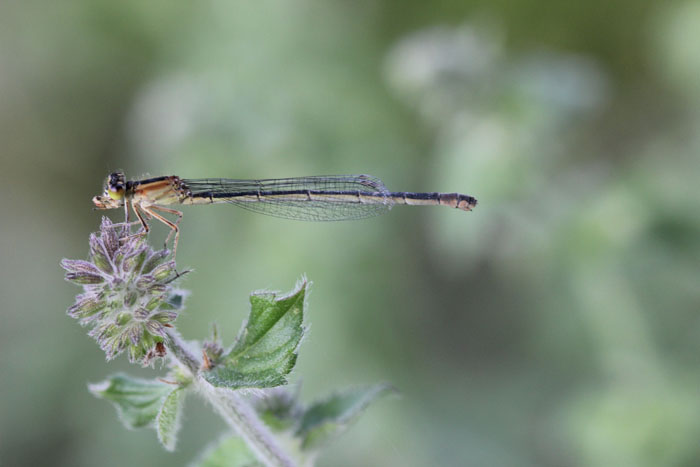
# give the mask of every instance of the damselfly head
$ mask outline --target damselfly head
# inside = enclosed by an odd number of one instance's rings
[[[109,175],[106,180],[103,194],[93,197],[93,202],[97,209],[112,209],[122,206],[126,189],[126,180],[123,172],[116,172]]]

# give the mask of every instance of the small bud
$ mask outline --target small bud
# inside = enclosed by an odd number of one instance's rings
[[[167,291],[168,287],[166,284],[158,284],[157,283],[148,287],[148,292],[152,294],[161,294]]]
[[[96,266],[91,263],[87,261],[81,260],[74,260],[64,259],[59,263],[65,270],[69,272],[80,273],[90,273],[96,275],[101,275],[100,270]]]
[[[220,361],[224,351],[223,347],[219,338],[218,337],[218,330],[215,324],[212,327],[212,336],[203,342],[203,351],[206,362],[207,369],[210,369],[216,366]]]
[[[146,349],[152,348],[155,344],[156,340],[153,335],[147,332],[143,332],[141,336],[141,347],[145,353]]]
[[[138,298],[138,294],[137,292],[132,290],[133,291],[127,291],[125,295],[124,296],[124,305],[127,309],[128,308],[134,305],[136,302]]]
[[[161,281],[166,279],[174,273],[175,269],[175,261],[171,261],[160,265],[153,270],[152,275],[157,281]]]
[[[170,252],[165,249],[154,252],[148,257],[143,266],[141,272],[143,274],[148,274],[157,266],[168,256]]]
[[[163,303],[165,297],[162,295],[153,298],[146,304],[144,308],[149,312],[155,310],[159,305]]]
[[[132,320],[132,314],[127,312],[123,312],[118,315],[118,316],[116,320],[117,324],[121,326],[125,325],[126,324],[130,321]]]
[[[139,345],[142,333],[141,327],[137,326],[132,326],[129,330],[128,332],[129,338],[133,346]]]
[[[135,362],[141,360],[142,360],[142,350],[139,346],[133,345],[128,347],[128,353],[129,359],[131,362]]]
[[[155,282],[155,278],[153,276],[149,275],[144,275],[140,277],[136,280],[136,284],[135,284],[137,288],[142,290],[146,290]]]
[[[146,328],[148,332],[152,335],[157,336],[164,338],[166,337],[165,329],[162,324],[161,324],[156,321],[151,321],[146,322]]]
[[[124,257],[123,264],[123,270],[128,271],[137,272],[140,268],[146,256],[147,248],[146,244],[142,246]]]
[[[104,278],[100,275],[90,273],[82,272],[69,273],[65,274],[66,279],[77,284],[82,285],[99,284],[103,282]]]
[[[158,322],[162,324],[167,324],[175,320],[177,316],[177,313],[172,311],[162,311],[157,313],[150,317],[150,319]]]
[[[117,334],[118,328],[115,324],[111,323],[101,323],[96,327],[91,330],[88,334],[95,339],[102,348],[106,342],[110,340]]]
[[[113,256],[115,252],[119,249],[119,241],[116,230],[113,225],[110,219],[106,217],[103,217],[101,227],[101,238],[106,250],[107,255]]]
[[[138,320],[144,321],[148,319],[149,315],[150,314],[148,310],[144,308],[139,308],[134,311],[134,317]]]
[[[109,260],[105,254],[103,245],[99,238],[93,233],[90,238],[90,247],[91,257],[92,263],[105,273],[111,274],[113,273],[113,269],[112,265]]]
[[[122,250],[118,250],[115,254],[113,258],[113,262],[116,269],[122,268],[121,267],[121,265],[124,258],[124,254]]]
[[[68,315],[74,318],[80,319],[84,319],[93,315],[105,307],[106,303],[100,300],[96,297],[88,294],[79,295],[75,304],[70,307],[67,311]]]

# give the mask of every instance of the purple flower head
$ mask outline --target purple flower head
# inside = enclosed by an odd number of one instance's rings
[[[91,234],[89,261],[63,259],[60,264],[66,271],[65,279],[83,287],[83,293],[76,296],[76,301],[67,311],[68,315],[79,320],[80,324],[91,328],[88,334],[97,341],[109,361],[126,350],[131,363],[137,362],[145,366],[151,364],[153,359],[164,356],[165,351],[166,329],[176,319],[184,297],[184,292],[173,287],[173,281],[179,277],[174,261],[166,261],[171,253],[167,250],[153,250],[147,243],[144,235],[131,235],[127,228],[112,223],[108,218],[104,217],[99,232]]]

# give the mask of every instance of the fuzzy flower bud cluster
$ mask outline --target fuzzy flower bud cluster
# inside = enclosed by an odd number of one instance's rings
[[[210,369],[218,365],[224,352],[224,348],[221,341],[218,336],[218,329],[214,324],[211,337],[203,341],[202,348],[204,355],[204,364],[206,369]]]
[[[64,278],[83,287],[83,293],[78,295],[75,302],[67,311],[68,315],[79,320],[81,325],[90,327],[89,335],[97,341],[109,360],[126,351],[131,362],[137,362],[145,366],[151,364],[154,359],[165,355],[166,327],[172,327],[184,295],[172,286],[173,280],[178,277],[174,261],[168,261],[169,250],[154,251],[146,242],[144,236],[131,236],[126,228],[114,225],[106,216],[102,221],[100,232],[91,234],[89,261],[63,259],[61,265],[67,272]]]

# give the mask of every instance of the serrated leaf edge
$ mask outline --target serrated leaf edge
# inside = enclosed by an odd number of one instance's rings
[[[308,294],[311,283],[303,276],[297,282],[291,292],[284,295],[278,296],[279,292],[261,290],[251,293],[250,296],[258,296],[269,295],[275,303],[288,299],[299,293],[304,288],[304,294],[302,299],[301,308],[303,314],[306,308]],[[243,351],[254,347],[265,335],[262,336],[257,340],[250,344],[242,351],[232,355],[232,353],[238,343],[245,334],[247,330],[249,319],[248,317],[243,324],[233,344],[223,356],[222,360],[229,358],[236,358],[241,355]],[[303,325],[302,320],[302,335],[299,342],[293,351],[294,354],[298,350],[299,344],[303,338],[306,330]],[[288,312],[286,312],[278,318],[270,329],[280,321]],[[293,308],[299,301],[295,301],[289,308]]]
[[[177,437],[180,427],[180,420],[183,407],[184,395],[184,389],[178,386],[165,396],[162,399],[162,403],[154,422],[156,432],[160,442],[166,450],[171,452],[175,449],[177,442]],[[176,404],[173,424],[173,428],[171,431],[171,440],[166,440],[161,427],[161,422],[165,407],[171,397],[176,397],[175,404]]]
[[[301,304],[302,316],[302,323],[300,324],[301,334],[297,343],[293,349],[289,352],[289,361],[280,377],[279,384],[266,383],[262,386],[245,385],[237,386],[226,384],[223,380],[214,377],[216,368],[211,371],[204,372],[204,377],[209,383],[221,388],[241,390],[264,389],[286,385],[289,377],[295,368],[299,350],[307,335],[309,327],[304,325],[303,321],[312,282],[307,279],[303,274],[290,292],[283,295],[278,292],[266,290],[258,290],[251,293],[251,296],[269,295],[275,302],[284,300],[290,298],[304,290],[303,299]],[[233,344],[227,349],[222,358],[221,365],[225,365],[226,359],[234,359],[240,356],[245,351],[242,351],[232,356],[233,351],[240,340],[245,334],[248,324],[247,318],[242,325],[240,330]],[[254,346],[260,341],[258,340],[245,348],[246,352]],[[277,322],[288,313],[284,313],[276,322]],[[290,309],[297,304],[296,300],[290,308]]]
[[[91,394],[99,400],[103,400],[107,402],[116,409],[117,416],[122,425],[129,430],[134,430],[153,426],[155,419],[146,425],[140,426],[132,426],[125,417],[123,408],[116,402],[104,397],[100,392],[104,392],[111,384],[110,379],[117,376],[126,377],[135,380],[146,382],[157,382],[157,380],[150,380],[136,377],[132,377],[123,373],[115,373],[103,381],[96,383],[88,383],[88,389]],[[167,395],[160,398],[161,402]]]
[[[386,383],[380,383],[372,385],[361,385],[347,388],[335,391],[307,406],[299,419],[299,426],[295,434],[300,439],[302,448],[305,451],[317,449],[322,445],[339,435],[353,422],[355,418],[359,417],[366,408],[374,401],[385,394],[398,394],[398,390],[393,385]],[[344,415],[336,419],[327,419],[306,429],[302,429],[302,423],[305,415],[310,409],[327,403],[334,398],[360,390],[367,390],[364,396],[355,404],[350,409],[346,410]],[[315,429],[325,424],[330,422],[339,424],[337,431],[329,435],[327,439],[318,444],[309,444],[308,435]]]

